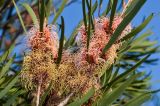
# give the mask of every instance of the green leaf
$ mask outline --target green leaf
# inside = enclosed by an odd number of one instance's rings
[[[74,29],[71,35],[65,44],[65,49],[66,49],[73,44],[77,34],[78,28],[83,24],[83,20],[82,19]],[[98,3],[96,1],[95,3],[92,7],[92,15],[94,13],[97,7]],[[88,18],[88,15],[87,16]]]
[[[100,11],[102,6],[103,0],[100,0],[99,5],[98,13],[100,16]]]
[[[48,94],[49,94],[52,89],[52,81],[51,81],[47,89],[42,96],[40,102],[40,106],[43,106],[44,103]]]
[[[144,93],[146,94],[142,94],[137,97],[134,98],[129,101],[125,104],[123,105],[126,106],[139,106],[143,103],[151,98],[151,93]]]
[[[110,27],[111,29],[112,25],[114,19],[114,16],[116,12],[116,8],[117,6],[118,0],[114,0],[113,3],[111,10],[110,21],[109,27]]]
[[[43,28],[45,16],[45,0],[42,0],[41,6],[40,19],[40,32],[43,32]]]
[[[89,11],[90,7],[89,0],[83,0],[86,1],[87,7]]]
[[[113,3],[113,0],[109,0],[108,3],[108,4],[105,10],[102,14],[102,16],[106,16],[110,11]]]
[[[133,39],[132,45],[139,45],[142,41],[143,40],[145,39],[153,33],[150,31],[148,31],[146,32],[139,37],[134,40]]]
[[[110,67],[110,68],[106,70],[104,74],[103,74],[101,78],[102,80],[102,87],[103,87],[108,83],[110,79],[112,74],[113,66]]]
[[[6,96],[5,95],[14,85],[18,80],[19,78],[19,74],[17,74],[11,81],[4,89],[0,91],[0,99],[4,97],[2,96]]]
[[[4,82],[6,78],[5,79],[4,77],[0,79],[0,85]]]
[[[124,15],[128,15],[126,14],[130,13],[131,10],[136,6],[139,1],[140,0],[132,0],[132,1],[125,11],[124,14]]]
[[[68,1],[69,0],[63,0],[63,1],[59,9],[54,18],[52,22],[52,24],[56,24],[55,23],[59,16],[62,12],[65,7],[65,6]]]
[[[140,74],[141,73],[134,75],[129,78],[129,79],[124,82],[119,86],[108,93],[107,91],[104,96],[99,100],[98,105],[99,106],[108,106],[116,100],[125,90]]]
[[[130,49],[127,51],[132,53],[135,52],[145,53],[146,52],[143,48],[139,48],[137,49]]]
[[[15,92],[7,101],[3,106],[10,106],[14,103],[15,103],[16,100],[18,96],[23,94],[27,91],[21,90],[17,90],[19,91],[15,91]]]
[[[46,14],[47,20],[50,15],[50,13],[52,5],[52,0],[48,0],[46,7]]]
[[[0,79],[4,76],[9,69],[13,61],[14,61],[15,55],[4,65],[6,66],[3,66],[1,71],[0,72]]]
[[[151,16],[148,16],[146,20],[140,25],[136,28],[134,29],[128,34],[123,38],[122,39],[121,41],[127,40],[132,37],[136,35],[146,27],[153,17],[153,14],[149,15]]]
[[[28,12],[31,17],[32,21],[33,21],[34,25],[38,25],[38,20],[33,10],[27,3],[23,3],[22,5]]]
[[[0,0],[0,7],[3,6],[5,0]]]
[[[138,45],[139,44],[135,45],[132,45],[131,49],[135,49],[139,48],[150,47],[155,46],[153,45],[157,44],[157,41],[151,41],[153,42],[149,41],[143,41],[143,43],[141,43]]]
[[[92,16],[93,15],[97,8],[98,4],[97,0],[92,7],[91,12]]]
[[[83,15],[83,19],[85,27],[86,30],[87,28],[87,22],[86,14],[86,10],[85,6],[86,8],[85,4],[85,0],[82,0],[82,7]]]
[[[112,78],[113,79],[117,77],[120,67],[119,63],[118,66],[113,75]]]
[[[62,21],[61,28],[61,36],[59,44],[58,56],[57,63],[58,65],[61,61],[63,49],[64,39],[65,38],[64,35],[65,27],[64,23],[64,19],[61,15],[61,23]]]
[[[148,55],[142,59],[138,62],[136,62],[138,63],[123,73],[118,76],[109,83],[108,85],[111,86],[123,80],[124,79],[130,74],[135,71],[135,69],[145,61],[150,55]]]
[[[20,22],[25,33],[27,34],[26,27],[25,29],[24,23],[21,16],[18,8],[14,0],[12,0],[13,3],[16,9]]]
[[[88,93],[83,96],[80,100],[77,100],[69,104],[68,106],[80,106],[87,102],[94,94],[95,93],[95,89],[93,88],[91,88],[88,92]]]
[[[143,90],[143,88],[137,88],[133,87],[135,88],[131,87],[129,87],[125,90],[129,91],[139,93],[137,92],[142,93],[149,91],[145,89],[147,88],[146,86]]]
[[[74,29],[71,35],[67,41],[66,42],[64,48],[65,46],[65,50],[66,49],[73,44],[74,41],[76,37],[78,29],[82,24],[82,21],[79,22],[79,23]]]
[[[89,14],[88,18],[89,24],[87,32],[88,32],[87,35],[88,35],[87,38],[87,49],[88,51],[90,41],[91,33],[91,28],[92,16],[92,12],[91,14],[92,8],[92,0],[90,0],[89,13]]]
[[[2,63],[7,59],[8,55],[10,55],[13,50],[15,46],[14,42],[7,50],[0,58],[0,63]]]
[[[132,8],[134,9],[125,17],[124,18],[113,34],[111,38],[105,47],[102,52],[102,55],[106,53],[105,52],[112,46],[112,44],[116,43],[115,42],[121,34],[122,32],[131,21],[135,16],[141,8],[146,1],[147,0],[139,0],[139,1],[135,7],[136,8]]]
[[[0,63],[2,63],[6,60],[9,53],[9,51],[6,51],[0,58]]]

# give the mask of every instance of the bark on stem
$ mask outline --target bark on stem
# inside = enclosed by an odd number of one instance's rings
[[[37,93],[36,106],[39,106],[40,96],[41,91],[41,87],[42,79],[41,79],[38,85]]]

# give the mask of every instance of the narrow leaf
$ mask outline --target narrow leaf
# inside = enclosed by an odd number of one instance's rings
[[[46,1],[42,0],[41,6],[40,19],[40,31],[43,32],[43,28],[45,16],[45,2]]]
[[[15,57],[15,55],[4,65],[6,66],[3,66],[1,71],[0,72],[0,79],[4,76],[9,69]]]
[[[65,49],[66,49],[73,44],[77,34],[78,29],[82,24],[83,21],[80,21],[79,23],[74,29],[71,35],[67,41],[66,41],[65,45]]]
[[[44,102],[45,102],[46,98],[50,92],[52,88],[52,81],[51,81],[47,89],[43,95],[42,95],[40,103],[40,106],[43,106]]]
[[[134,71],[135,71],[135,69],[145,61],[150,55],[148,55],[142,59],[135,65],[123,73],[118,76],[114,79],[108,84],[109,86],[114,85],[114,84],[119,82],[123,80],[125,78],[131,73]]]
[[[63,0],[63,1],[59,9],[54,18],[52,22],[52,24],[56,24],[55,23],[59,16],[62,12],[65,7],[66,4],[68,0]]]
[[[8,52],[7,50],[0,58],[0,63],[2,63],[6,60],[9,53]]]
[[[103,87],[108,83],[110,78],[111,78],[111,75],[113,70],[113,66],[110,67],[110,68],[106,70],[106,71],[103,75],[101,79],[102,79],[102,87]]]
[[[113,3],[113,0],[109,0],[107,6],[105,10],[102,14],[102,16],[106,16],[110,11]]]
[[[151,98],[151,93],[144,93],[146,94],[141,94],[141,95],[132,99],[125,104],[123,105],[126,106],[139,106],[143,103]]]
[[[119,63],[117,67],[117,68],[114,73],[112,77],[112,79],[116,78],[118,74],[120,67]]]
[[[89,20],[89,24],[87,32],[88,32],[87,41],[87,51],[89,47],[90,38],[91,34],[91,27],[92,15],[91,10],[92,12],[92,0],[90,0],[89,15],[88,20],[89,18],[88,22]]]
[[[33,10],[27,3],[23,3],[22,5],[28,12],[31,17],[32,21],[33,21],[34,25],[38,25],[38,20]]]
[[[7,50],[0,58],[0,63],[3,63],[11,53],[13,50],[15,46],[14,42]]]
[[[101,11],[103,0],[100,0],[99,5],[98,14],[99,16]]]
[[[146,32],[134,40],[133,41],[132,45],[136,45],[140,43],[145,39],[147,39],[145,38],[149,36],[153,33],[150,31],[148,31]]]
[[[86,8],[85,4],[85,0],[82,0],[82,7],[83,15],[83,19],[85,27],[86,30],[87,28],[87,22],[86,14],[86,10],[85,6]]]
[[[98,101],[98,106],[108,106],[116,100],[124,91],[137,77],[141,74],[137,74],[130,77],[130,78],[123,83],[118,87],[114,89],[112,89],[114,90],[109,93],[107,91],[106,94],[105,93],[104,97],[101,98],[103,99],[100,99],[99,103]]]
[[[125,28],[135,16],[141,8],[146,1],[147,0],[139,0],[139,1],[133,10],[125,17],[124,18],[123,20],[117,28],[113,34],[111,38],[105,47],[102,52],[102,55],[106,53],[105,52],[113,45],[111,44],[114,44],[117,39],[121,34],[122,32]]]
[[[14,84],[18,81],[19,75],[18,73],[13,79],[14,80],[10,80],[12,81],[1,91],[0,92],[0,99],[4,97],[3,96],[14,86]]]
[[[52,0],[48,0],[46,7],[46,14],[47,20],[50,15],[51,8],[52,4]]]
[[[21,16],[18,8],[14,0],[12,0],[13,3],[16,9],[20,22],[25,33],[27,34],[26,27],[25,29],[24,23]]]
[[[27,91],[21,90],[17,91],[7,100],[7,102],[2,106],[10,106],[15,103],[16,100],[18,96],[23,94]]]
[[[0,3],[0,10],[2,5],[3,6],[5,0],[1,0]]]
[[[109,28],[110,27],[111,29],[113,21],[114,20],[114,16],[116,12],[116,8],[118,3],[118,0],[114,0],[113,3],[111,11],[110,20]]]
[[[61,15],[61,23],[62,21],[61,28],[61,36],[59,44],[58,56],[57,63],[58,65],[61,61],[63,48],[64,40],[65,37],[64,36],[65,27],[64,23],[64,19]]]
[[[87,7],[89,11],[90,7],[89,0],[83,0],[86,1]]]
[[[95,91],[94,88],[91,88],[88,92],[88,93],[84,95],[81,99],[73,102],[68,105],[69,106],[80,106],[84,104],[86,102],[93,96]]]
[[[123,38],[122,39],[121,41],[127,40],[132,37],[136,35],[146,27],[153,17],[153,14],[151,14],[143,23],[136,28],[134,29],[128,34]]]
[[[129,4],[125,11],[123,15],[128,15],[126,14],[130,13],[131,10],[136,6],[139,1],[140,0],[132,0],[132,3],[131,1],[130,6]]]
[[[65,44],[65,49],[66,49],[73,44],[77,34],[78,28],[83,24],[83,20],[81,20],[75,28],[69,38]],[[98,3],[96,1],[95,3],[92,7],[92,15],[94,13],[98,5]],[[88,15],[87,16],[88,18]]]

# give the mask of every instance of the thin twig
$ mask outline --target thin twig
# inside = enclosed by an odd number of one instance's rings
[[[40,96],[41,90],[42,78],[41,79],[38,85],[37,96],[36,102],[36,106],[39,106]]]
[[[66,99],[61,102],[58,106],[65,106],[68,102],[71,97],[71,95],[72,97],[74,93],[71,93],[70,95],[66,97]]]

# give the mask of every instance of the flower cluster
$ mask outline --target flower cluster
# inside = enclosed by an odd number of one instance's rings
[[[29,33],[28,34],[28,42],[29,46],[32,50],[32,51],[36,50],[40,50],[45,52],[49,51],[52,52],[53,58],[57,58],[57,56],[59,45],[59,41],[57,33],[55,31],[56,27],[55,29],[55,26],[47,25],[49,26],[45,26],[43,29],[43,32],[41,32],[40,33],[39,28],[40,27],[36,26],[30,29]]]
[[[57,57],[59,45],[59,41],[57,33],[55,31],[53,26],[44,26],[43,31],[44,32],[40,32],[38,27],[34,27],[30,30],[28,38],[28,43],[31,51],[28,55],[24,57],[24,62],[21,77],[22,75],[22,81],[29,87],[38,89],[39,83],[41,87],[41,93],[46,89],[52,80],[53,89],[51,95],[58,97],[60,101],[61,100],[71,93],[74,93],[75,97],[85,95],[83,94],[87,93],[93,86],[96,90],[95,98],[99,96],[99,90],[101,87],[100,78],[103,68],[109,68],[110,65],[113,64],[117,56],[117,51],[121,45],[120,39],[122,38],[131,31],[131,25],[127,26],[117,40],[109,49],[103,56],[102,51],[111,38],[114,32],[123,19],[119,16],[115,16],[112,26],[110,28],[110,22],[109,18],[105,17],[95,19],[94,26],[94,31],[92,31],[88,49],[87,48],[87,32],[84,25],[79,28],[78,33],[76,40],[77,46],[75,51],[73,47],[66,50],[63,50],[62,59],[59,65],[56,64]],[[56,103],[58,101],[50,100],[55,97],[51,97],[48,101]]]
[[[31,52],[29,52],[27,56],[24,57],[24,62],[22,70],[21,75],[22,82],[26,87],[27,88],[31,89],[35,87],[37,89],[38,85],[41,85],[41,92],[43,92],[48,86],[50,82],[56,78],[55,76],[57,75],[56,68],[56,64],[55,66],[54,61],[57,57],[59,43],[58,36],[54,29],[54,26],[44,26],[43,31],[44,32],[40,32],[39,30],[39,26],[33,26],[35,27],[31,28],[28,34],[28,46],[31,50]]]
[[[109,41],[112,36],[112,35],[120,23],[121,23],[122,19],[121,17],[117,16],[116,16],[113,21],[111,28],[110,27],[110,22],[109,18],[105,17],[100,18],[96,19],[95,20],[95,29],[91,36],[88,52],[86,49],[87,33],[85,30],[84,24],[80,29],[78,35],[76,39],[78,46],[81,46],[81,57],[82,57],[80,61],[88,59],[87,58],[88,55],[90,61],[93,63],[99,64],[98,63],[99,61],[104,60],[104,61],[108,60],[111,64],[114,63],[114,60],[117,56],[116,52],[119,48],[121,44],[121,42],[118,42],[118,41],[112,45],[112,47],[103,55],[105,56],[101,56],[102,54],[102,50],[103,50],[105,46]],[[120,40],[122,38],[131,31],[131,25],[128,25],[124,30],[121,35],[120,35],[118,40]]]

